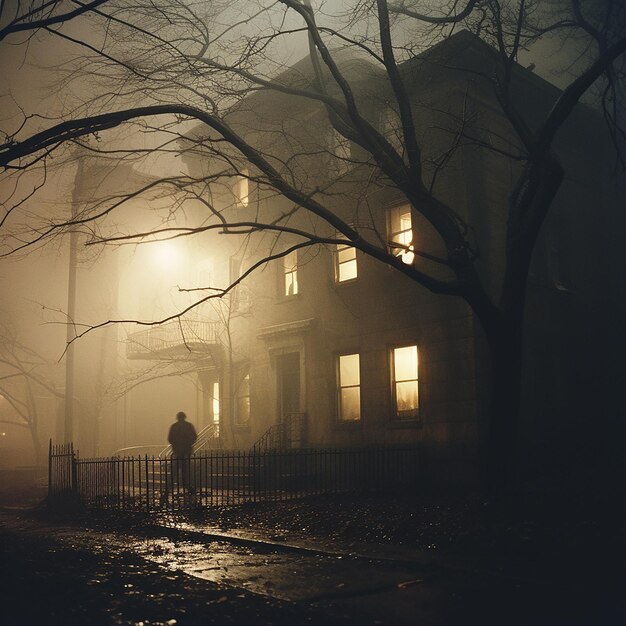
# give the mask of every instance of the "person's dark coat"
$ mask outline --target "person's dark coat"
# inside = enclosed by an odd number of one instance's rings
[[[168,437],[168,441],[172,446],[173,452],[175,456],[190,456],[192,453],[192,448],[197,438],[197,435],[194,426],[189,422],[183,420],[179,420],[170,427]]]

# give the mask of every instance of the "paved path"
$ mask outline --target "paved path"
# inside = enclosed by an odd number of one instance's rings
[[[4,626],[27,626],[43,624],[131,624],[135,626],[217,624],[364,624],[441,626],[451,624],[499,624],[527,626],[622,626],[626,621],[622,581],[615,580],[615,588],[595,585],[590,573],[581,571],[577,587],[541,575],[518,577],[457,562],[436,562],[419,553],[361,546],[343,553],[337,546],[297,542],[284,537],[269,538],[241,532],[236,536],[207,528],[146,526],[124,533],[64,524],[47,524],[6,511],[0,515],[2,558],[2,599],[0,621]]]

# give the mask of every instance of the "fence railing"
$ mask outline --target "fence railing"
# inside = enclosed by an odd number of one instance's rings
[[[181,347],[186,350],[203,345],[212,345],[218,343],[219,323],[211,321],[181,320],[175,320],[163,324],[153,326],[147,329],[130,334],[127,339],[126,350],[128,358],[138,358]]]
[[[365,492],[404,490],[415,486],[420,479],[419,452],[415,446],[280,450],[259,452],[227,451],[211,451],[183,459],[150,457],[91,459],[80,459],[70,447],[50,447],[50,492],[52,496],[66,489],[72,490],[87,507],[153,511],[232,505],[249,502],[278,501],[332,493]]]
[[[48,493],[49,497],[58,497],[76,493],[77,480],[76,473],[77,460],[72,443],[66,444],[53,445],[51,440],[49,446],[48,471]]]
[[[261,453],[266,451],[284,449],[297,448],[301,448],[305,446],[306,436],[306,413],[302,412],[292,412],[284,415],[278,423],[272,425],[252,446],[252,451],[256,453]]]

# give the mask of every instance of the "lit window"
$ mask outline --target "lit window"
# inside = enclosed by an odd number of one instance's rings
[[[389,235],[391,252],[396,256],[400,257],[405,264],[412,264],[415,258],[413,240],[412,220],[410,206],[404,206],[395,208],[390,211],[389,220]]]
[[[216,430],[216,434],[219,434],[220,416],[220,389],[219,382],[214,382],[212,386],[212,404],[211,409],[213,421]]]
[[[241,381],[237,390],[236,398],[235,417],[235,425],[240,426],[244,426],[248,425],[250,417],[250,377],[248,373]]]
[[[395,348],[392,353],[393,365],[392,363],[393,382],[392,380],[395,411],[397,417],[416,417],[419,409],[418,370],[418,353],[417,346],[405,346],[407,347]]]
[[[343,421],[359,421],[361,417],[360,398],[360,359],[359,354],[350,354],[338,356],[338,397],[339,419]]]
[[[284,285],[284,295],[289,296],[298,294],[297,260],[297,249],[287,254],[283,259]]]
[[[237,177],[234,190],[234,193],[237,205],[243,207],[247,207],[249,203],[249,188],[248,169],[243,169],[241,175]]]
[[[353,247],[340,244],[337,244],[337,247],[335,256],[336,262],[335,272],[336,282],[342,282],[352,280],[357,278],[357,264],[356,249]]]

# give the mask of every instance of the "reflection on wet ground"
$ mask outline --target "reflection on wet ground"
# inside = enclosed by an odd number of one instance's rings
[[[414,568],[384,565],[360,558],[314,554],[296,554],[273,550],[269,547],[260,545],[253,548],[234,545],[229,542],[213,541],[204,544],[187,541],[173,541],[169,539],[152,539],[136,544],[133,548],[139,555],[168,569],[180,571],[225,586],[242,588],[257,594],[288,600],[315,600],[326,597],[356,593],[367,593],[393,587],[416,578]]]

